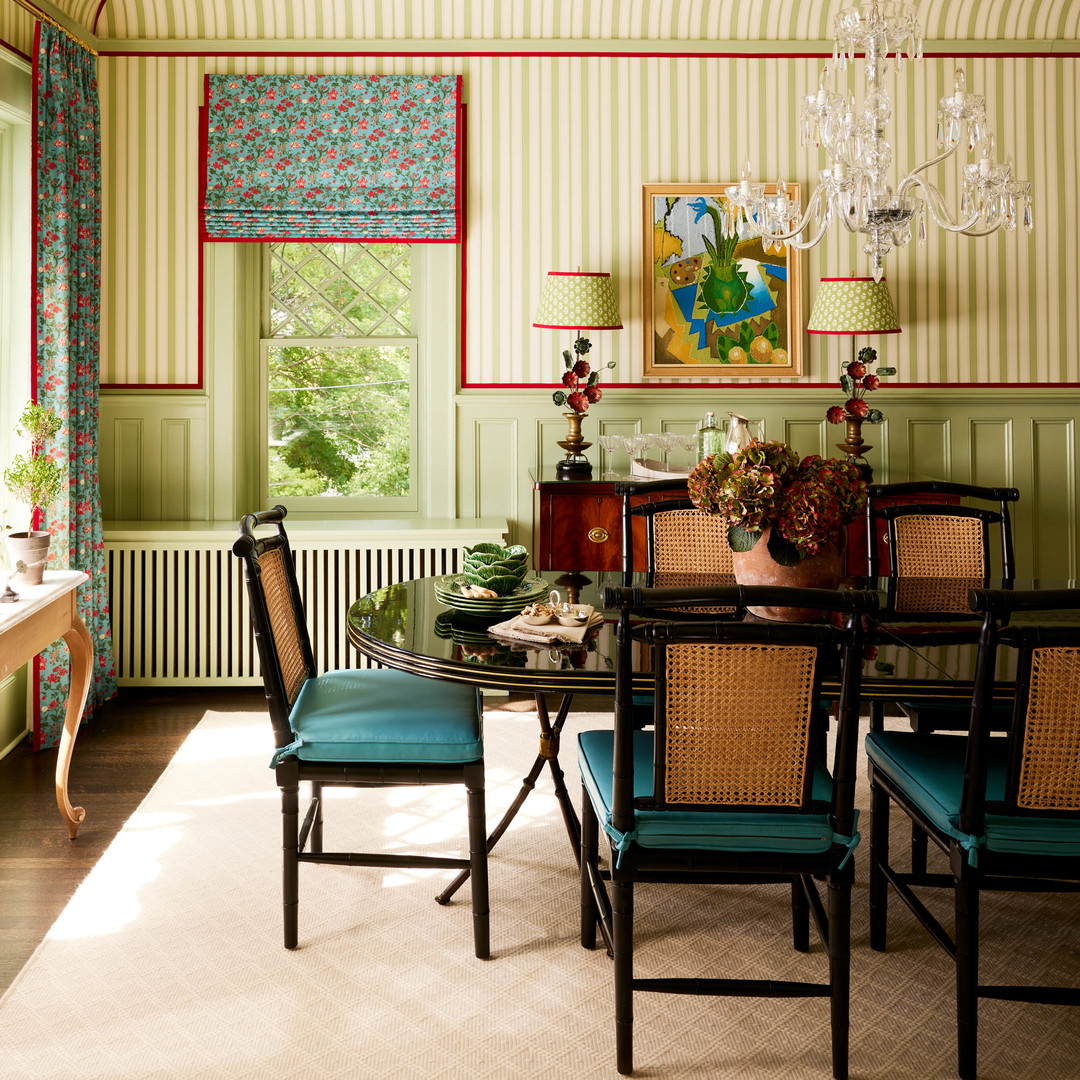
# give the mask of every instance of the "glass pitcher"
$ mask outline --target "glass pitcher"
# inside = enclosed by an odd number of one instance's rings
[[[724,443],[724,450],[733,455],[744,448],[754,437],[760,437],[760,432],[751,432],[751,427],[760,428],[760,422],[751,420],[741,415],[730,412],[728,414],[730,418]]]

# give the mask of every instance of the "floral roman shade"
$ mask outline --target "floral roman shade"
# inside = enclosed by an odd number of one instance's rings
[[[210,241],[333,240],[454,242],[460,240],[460,75],[207,75],[203,127],[205,146],[202,209],[202,237]]]

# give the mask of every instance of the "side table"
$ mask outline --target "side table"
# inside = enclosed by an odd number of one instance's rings
[[[81,807],[72,807],[68,794],[68,773],[79,724],[90,685],[93,657],[92,639],[77,611],[75,590],[90,578],[82,571],[45,571],[43,584],[18,588],[19,599],[12,603],[0,604],[0,679],[6,678],[59,638],[63,638],[68,646],[70,657],[69,694],[55,772],[56,798],[59,811],[67,826],[70,838],[74,840],[86,811]]]

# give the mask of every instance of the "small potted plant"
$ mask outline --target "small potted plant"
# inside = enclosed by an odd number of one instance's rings
[[[43,512],[55,500],[62,490],[64,466],[46,455],[45,444],[61,427],[61,419],[46,406],[29,403],[19,418],[17,433],[30,441],[29,452],[15,457],[3,474],[4,484],[15,499],[28,506],[30,513],[27,531],[7,533],[7,543],[14,563],[25,563],[26,569],[22,576],[23,585],[40,584],[51,537],[47,530],[34,530],[34,520],[39,510]]]

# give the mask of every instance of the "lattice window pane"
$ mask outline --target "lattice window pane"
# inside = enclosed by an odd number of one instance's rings
[[[411,247],[406,244],[280,243],[270,245],[269,303],[267,337],[317,337],[410,336],[412,332],[411,305]]]

